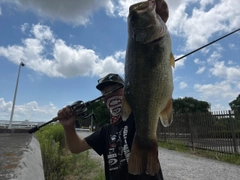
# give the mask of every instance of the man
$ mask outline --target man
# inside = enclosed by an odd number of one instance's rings
[[[72,153],[79,153],[92,148],[100,155],[103,155],[105,167],[105,172],[106,180],[163,180],[161,168],[158,174],[154,176],[150,176],[145,174],[139,175],[132,175],[128,174],[128,168],[127,164],[131,149],[132,143],[134,137],[135,131],[135,124],[133,115],[131,114],[126,121],[122,121],[121,116],[121,111],[122,99],[124,83],[123,79],[117,74],[109,74],[103,78],[98,80],[98,84],[96,88],[101,91],[103,95],[107,94],[103,99],[106,105],[110,112],[110,124],[105,125],[100,129],[84,139],[78,136],[75,130],[74,124],[77,117],[72,113],[70,108],[66,107],[59,111],[58,115],[60,122],[64,128],[66,139],[67,144],[69,149]],[[119,89],[110,94],[108,93],[116,89]]]

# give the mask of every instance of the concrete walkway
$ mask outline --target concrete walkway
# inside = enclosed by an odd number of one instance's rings
[[[12,133],[0,132],[0,180],[33,180],[31,179],[38,180],[44,180],[44,176],[42,164],[42,160],[41,155],[40,146],[36,138],[32,135],[26,132],[18,133]]]

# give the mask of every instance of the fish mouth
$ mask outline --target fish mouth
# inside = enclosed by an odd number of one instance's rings
[[[148,11],[152,11],[155,10],[156,6],[156,4],[155,0],[149,0],[145,2],[140,2],[131,6],[130,6],[129,10],[130,14],[129,13],[130,17],[132,13],[140,14]]]
[[[148,43],[151,44],[158,43],[160,41],[162,41],[160,40],[164,37],[160,37]]]
[[[128,21],[130,24],[132,28],[135,33],[138,31],[143,31],[146,29],[150,28],[154,24],[156,15],[156,4],[155,0],[147,0],[149,1],[141,2],[137,3],[131,6],[130,6],[129,10]]]
[[[136,42],[140,42],[144,44],[153,43],[158,43],[162,38],[165,34],[167,30],[166,25],[157,12],[156,8],[158,7],[159,8],[160,6],[158,1],[156,0],[149,0],[147,1],[138,3],[133,5],[129,7],[128,23],[129,27],[128,28],[130,35]]]

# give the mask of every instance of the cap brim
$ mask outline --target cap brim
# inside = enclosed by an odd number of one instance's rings
[[[97,85],[96,88],[101,91],[107,86],[116,85],[117,84],[121,84],[121,83],[109,81],[104,81],[106,82],[103,82]]]

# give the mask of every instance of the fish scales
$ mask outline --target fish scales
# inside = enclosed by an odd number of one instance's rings
[[[125,81],[123,109],[123,119],[126,119],[132,110],[134,115],[136,126],[136,131],[128,164],[129,173],[134,174],[140,174],[145,172],[151,175],[155,174],[160,170],[160,166],[158,158],[158,148],[156,131],[159,118],[159,116],[164,126],[169,126],[172,121],[172,97],[173,87],[172,66],[174,66],[174,61],[171,50],[171,40],[170,35],[165,24],[162,20],[156,13],[156,2],[153,0],[143,2],[132,5],[129,9],[128,24],[128,34],[129,32],[128,43],[126,52],[125,71]]]

